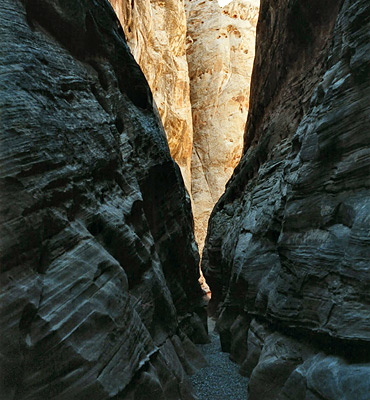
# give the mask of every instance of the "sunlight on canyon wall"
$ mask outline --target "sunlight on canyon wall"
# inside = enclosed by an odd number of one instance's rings
[[[241,156],[244,129],[247,118],[249,101],[249,88],[255,48],[255,32],[258,15],[259,0],[238,0],[219,2],[208,0],[162,1],[138,0],[134,1],[110,0],[122,24],[128,43],[135,58],[141,66],[151,88],[167,135],[171,154],[181,169],[187,189],[192,197],[196,239],[201,252],[203,248],[209,216],[215,204],[224,191],[225,186]]]
[[[219,5],[222,7],[223,7],[231,2],[233,0],[218,0]]]
[[[189,67],[193,121],[192,192],[196,239],[202,252],[206,235],[209,216],[215,204],[224,191],[227,183],[240,159],[243,143],[243,134],[249,108],[249,90],[255,50],[255,33],[259,10],[254,1],[244,0],[234,0],[222,9],[216,1],[186,0],[185,5],[188,25],[187,38],[188,47],[187,54]]]
[[[149,83],[165,129],[170,149],[171,155],[180,167],[187,188],[190,194],[191,186],[191,176],[192,126],[192,119],[189,92],[189,79],[185,45],[186,35],[186,20],[183,1],[173,0],[160,1],[140,0],[109,0],[113,7],[122,25],[127,41],[136,60],[142,69]]]

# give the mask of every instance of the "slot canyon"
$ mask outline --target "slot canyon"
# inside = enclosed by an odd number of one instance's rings
[[[0,85],[1,179],[0,399],[11,400],[370,400],[370,2],[366,0],[260,0],[2,0],[0,11]],[[209,303],[200,284],[200,265],[212,293]]]

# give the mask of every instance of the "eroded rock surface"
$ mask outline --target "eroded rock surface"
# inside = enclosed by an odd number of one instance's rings
[[[110,0],[122,24],[127,41],[136,60],[142,68],[150,86],[166,132],[171,154],[180,167],[189,193],[191,189],[191,157],[193,136],[188,67],[186,56],[185,42],[186,38],[186,19],[183,1],[173,0],[160,1],[154,0]]]
[[[189,67],[193,121],[192,189],[196,238],[201,250],[204,244],[209,216],[215,204],[225,190],[225,186],[241,156],[244,130],[249,106],[249,88],[255,49],[255,31],[258,15],[258,0],[235,0],[222,9],[216,0],[185,0],[188,30],[187,35],[188,47],[187,54]]]
[[[203,269],[212,290],[213,311],[219,313],[218,326],[223,346],[242,366],[241,371],[249,376],[249,400],[368,399],[370,391],[370,305],[369,225],[370,205],[369,197],[370,55],[370,4],[367,0],[317,2],[263,0],[257,32],[256,62],[252,80],[250,111],[246,129],[244,155],[212,215],[203,258]]]
[[[249,86],[254,56],[255,40],[255,30],[258,14],[258,0],[235,0],[222,9],[216,1],[167,1],[141,0],[135,1],[109,0],[122,23],[126,38],[136,60],[142,68],[151,88],[163,122],[172,156],[180,166],[188,192],[194,197],[193,205],[196,238],[201,251],[206,233],[209,215],[216,202],[224,191],[225,186],[240,158],[242,150],[243,135],[249,104]],[[187,52],[184,46],[187,34]],[[184,3],[186,8],[187,18],[185,14]]]
[[[131,55],[118,20],[108,2],[79,0],[4,0],[0,11],[1,59],[1,229],[1,389],[1,399],[192,399],[191,389],[185,375],[203,362],[190,340],[207,341],[205,330],[198,313],[201,293],[198,283],[198,255],[192,231],[190,203],[178,168],[171,158],[162,125],[153,108],[151,93],[143,74]]]

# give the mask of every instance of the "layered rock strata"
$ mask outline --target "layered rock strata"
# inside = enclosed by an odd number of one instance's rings
[[[122,24],[127,41],[136,60],[141,67],[149,83],[166,132],[171,154],[180,167],[187,188],[190,194],[191,188],[191,163],[192,143],[193,139],[188,67],[186,56],[185,42],[186,38],[186,19],[183,1],[171,0],[162,1],[152,0],[109,0]]]
[[[224,194],[213,211],[203,257],[203,269],[212,290],[213,311],[219,316],[217,324],[223,346],[241,366],[241,372],[249,376],[249,400],[339,400],[367,400],[370,392],[370,338],[369,185],[370,159],[369,155],[370,99],[370,4],[367,0],[315,2],[262,0],[257,32],[256,57],[252,81],[250,111],[245,134],[244,154]]]
[[[258,0],[235,0],[222,9],[216,0],[185,0],[188,30],[187,35],[188,48],[187,53],[189,67],[193,124],[192,185],[193,208],[196,238],[201,251],[204,243],[209,216],[215,204],[225,190],[225,186],[240,158],[242,150],[243,134],[249,106],[249,88],[255,49],[255,31],[258,15]]]
[[[171,158],[163,128],[155,111],[149,86],[129,50],[121,26],[108,2],[93,0],[30,0],[26,1],[4,0],[0,12],[1,58],[0,98],[1,116],[1,307],[1,389],[1,399],[192,399],[191,389],[185,375],[203,362],[190,340],[207,341],[201,313],[197,247],[194,241],[190,203],[178,168]]]

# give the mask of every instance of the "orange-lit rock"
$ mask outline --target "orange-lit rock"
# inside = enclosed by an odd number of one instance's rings
[[[201,250],[205,239],[209,216],[215,204],[224,191],[225,186],[241,156],[244,130],[249,106],[249,86],[254,57],[255,41],[255,30],[258,17],[258,0],[234,0],[222,9],[217,1],[207,0],[185,0],[188,30],[187,35],[188,48],[187,53],[190,77],[193,122],[192,191],[196,238]]]
[[[181,168],[186,185],[194,200],[193,204],[196,238],[201,250],[206,234],[208,219],[214,205],[223,192],[225,186],[240,158],[242,147],[242,138],[248,110],[249,85],[254,56],[255,38],[255,28],[258,16],[258,0],[235,0],[223,8],[217,1],[168,1],[138,0],[134,1],[110,0],[122,24],[127,39],[134,56],[141,67],[150,85],[164,125],[172,155]],[[185,47],[186,31],[186,18],[187,22],[187,60]],[[191,80],[189,89],[189,73]]]
[[[192,120],[189,93],[189,79],[185,45],[186,33],[186,19],[183,1],[173,0],[159,1],[149,0],[110,0],[110,1],[122,24],[127,41],[136,60],[142,69],[152,90],[168,139],[171,154],[180,167],[186,186],[190,193],[191,183],[190,169],[192,145]]]

